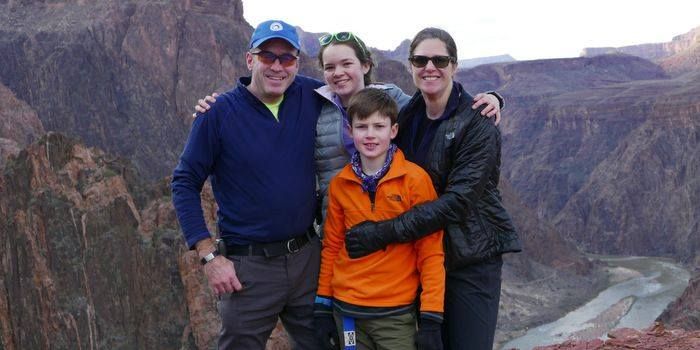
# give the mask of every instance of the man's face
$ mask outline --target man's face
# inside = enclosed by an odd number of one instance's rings
[[[289,55],[296,57],[299,51],[282,39],[271,39],[246,53],[246,60],[248,68],[252,74],[252,79],[248,89],[264,103],[270,103],[277,102],[283,95],[286,90],[292,83],[299,69],[298,59],[289,60]],[[282,58],[274,58],[275,55]],[[275,60],[270,62],[271,57]]]

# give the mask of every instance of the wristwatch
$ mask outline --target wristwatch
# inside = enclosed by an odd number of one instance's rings
[[[213,260],[215,257],[220,255],[219,251],[217,250],[215,250],[213,251],[201,258],[201,264],[204,265]]]

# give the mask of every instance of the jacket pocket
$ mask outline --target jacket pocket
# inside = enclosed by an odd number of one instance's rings
[[[471,215],[460,224],[448,225],[445,231],[445,240],[446,266],[448,270],[456,269],[461,267],[479,262],[494,256],[497,252],[497,244],[493,233],[484,222],[477,212]]]

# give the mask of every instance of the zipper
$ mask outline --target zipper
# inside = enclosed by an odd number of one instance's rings
[[[376,191],[368,191],[368,193],[370,201],[371,207],[371,211],[374,212],[375,207]]]

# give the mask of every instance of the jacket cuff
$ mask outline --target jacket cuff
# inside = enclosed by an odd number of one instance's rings
[[[320,296],[316,296],[313,309],[313,313],[315,317],[324,316],[332,316],[332,306],[333,304],[332,299],[326,297]]]
[[[440,324],[444,323],[443,322],[443,313],[435,312],[420,312],[420,318],[423,319],[428,319],[436,322]]]
[[[211,239],[212,235],[207,231],[206,231],[191,237],[186,237],[186,240],[189,250],[194,250],[198,242],[204,239]]]

